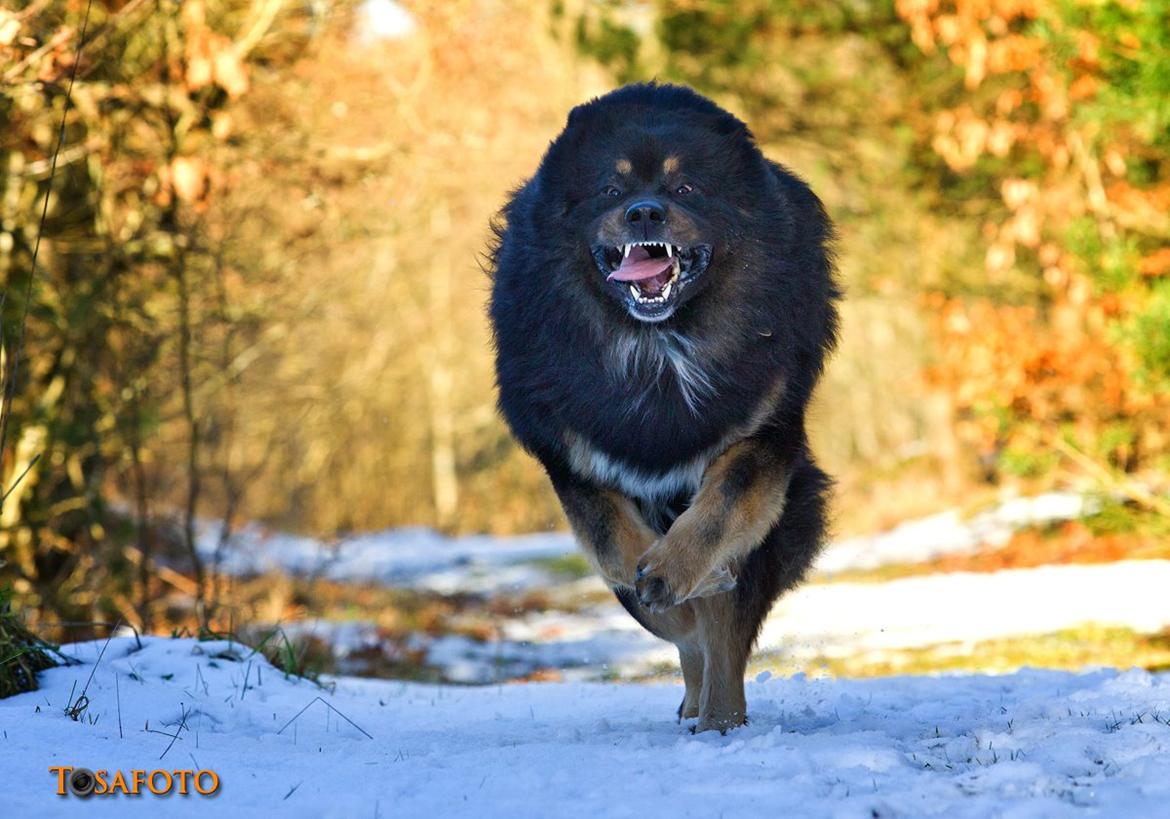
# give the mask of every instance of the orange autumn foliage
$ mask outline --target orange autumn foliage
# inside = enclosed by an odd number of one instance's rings
[[[1088,106],[1105,106],[1112,79],[1104,60],[1132,48],[1125,30],[1094,31],[1078,9],[1043,0],[897,0],[898,14],[910,25],[913,42],[927,54],[940,53],[963,73],[960,103],[935,112],[931,147],[953,172],[998,182],[998,205],[984,209],[985,263],[990,278],[1012,271],[1031,272],[1037,287],[1024,305],[998,303],[990,295],[971,301],[939,295],[928,298],[940,349],[927,380],[950,396],[967,437],[987,458],[1012,447],[1042,453],[1058,437],[1069,438],[1101,460],[1127,470],[1141,467],[1143,456],[1166,451],[1170,403],[1156,378],[1142,371],[1125,328],[1152,298],[1147,282],[1170,273],[1168,186],[1156,178],[1137,181],[1129,174],[1134,161],[1156,166],[1165,160],[1125,112],[1085,115]]]

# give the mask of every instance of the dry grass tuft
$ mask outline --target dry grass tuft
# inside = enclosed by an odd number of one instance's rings
[[[42,640],[27,628],[12,608],[10,590],[0,590],[0,699],[38,689],[36,673],[67,661],[54,646]]]

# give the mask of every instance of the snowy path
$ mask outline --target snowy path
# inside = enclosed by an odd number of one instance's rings
[[[277,730],[320,693],[310,683],[290,681],[259,660],[216,658],[229,644],[150,638],[138,652],[132,639],[112,640],[89,688],[89,717],[74,723],[61,713],[74,683],[81,689],[93,665],[54,669],[41,675],[43,690],[0,701],[3,814],[22,817],[128,815],[208,816],[381,817],[714,816],[1165,817],[1170,803],[1170,726],[1170,677],[1139,672],[1027,672],[1001,677],[894,678],[852,681],[767,680],[748,685],[752,724],[731,734],[691,736],[670,718],[680,696],[679,685],[534,684],[465,689],[345,678],[326,700],[372,735],[371,740],[317,703],[281,734]],[[208,768],[217,771],[223,784],[213,803],[202,797],[57,797],[52,764],[104,768]],[[158,759],[171,739],[143,728],[172,732],[186,707],[187,727],[163,760]],[[72,646],[74,655],[93,662],[101,643]],[[124,739],[119,737],[115,673],[119,678]]]
[[[1050,633],[1089,624],[1130,628],[1148,634],[1170,627],[1170,560],[1146,560],[1087,565],[1062,565],[984,573],[956,573],[919,576],[883,582],[807,584],[782,597],[765,622],[756,653],[775,652],[794,660],[852,656],[864,652],[934,646]],[[498,620],[502,640],[482,643],[459,636],[441,636],[431,642],[426,662],[443,670],[447,679],[464,682],[491,682],[503,677],[521,676],[539,668],[565,668],[568,677],[587,679],[609,674],[635,675],[678,661],[674,648],[641,629],[615,601],[579,612],[541,611]]]
[[[969,642],[1021,635],[1042,634],[1089,623],[1128,627],[1141,632],[1155,632],[1170,625],[1170,560],[1148,560],[1089,565],[1059,565],[984,573],[958,573],[927,575],[879,583],[839,583],[803,586],[780,600],[767,620],[760,642],[760,649],[785,649],[800,653],[839,655],[861,650],[913,647],[949,642]]]
[[[572,535],[556,532],[496,537],[479,535],[450,538],[420,526],[356,535],[333,544],[250,525],[235,533],[221,554],[221,569],[229,574],[244,575],[280,570],[296,576],[317,576],[340,582],[373,582],[445,593],[514,591],[548,584],[550,575],[533,562],[577,553]],[[1082,517],[1099,506],[1099,502],[1081,494],[1052,492],[1032,497],[1010,498],[991,508],[968,517],[954,509],[900,525],[887,532],[838,541],[828,545],[816,563],[816,571],[824,576],[851,569],[870,569],[894,563],[918,562],[948,554],[973,552],[983,546],[1000,546],[1019,528]],[[198,548],[208,561],[214,560],[220,523],[212,521],[203,522]]]

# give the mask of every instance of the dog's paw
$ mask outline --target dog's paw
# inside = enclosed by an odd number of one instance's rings
[[[727,714],[708,714],[700,715],[699,720],[692,729],[692,733],[696,734],[711,731],[718,731],[723,736],[730,730],[747,724],[747,718],[745,713],[736,712]]]
[[[639,602],[649,610],[659,612],[691,599],[712,596],[730,591],[736,587],[737,578],[728,567],[719,568],[702,574],[681,564],[681,562],[668,559],[655,560],[651,552],[647,552],[637,569],[634,587]]]
[[[652,611],[661,612],[675,605],[680,601],[671,585],[670,580],[651,566],[640,566],[636,577],[635,590],[639,601],[642,606]]]
[[[694,554],[674,542],[667,536],[650,548],[642,557],[637,566],[635,581],[635,589],[639,602],[650,611],[660,612],[693,597],[714,594],[734,587],[735,579],[728,570],[713,571],[705,556]]]

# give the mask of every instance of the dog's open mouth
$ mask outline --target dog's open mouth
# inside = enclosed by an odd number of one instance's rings
[[[622,294],[631,313],[637,318],[650,321],[658,321],[667,318],[677,305],[682,291],[704,271],[710,259],[711,247],[706,245],[683,248],[667,242],[651,241],[640,241],[617,246],[597,246],[593,252],[596,263],[608,282]]]

